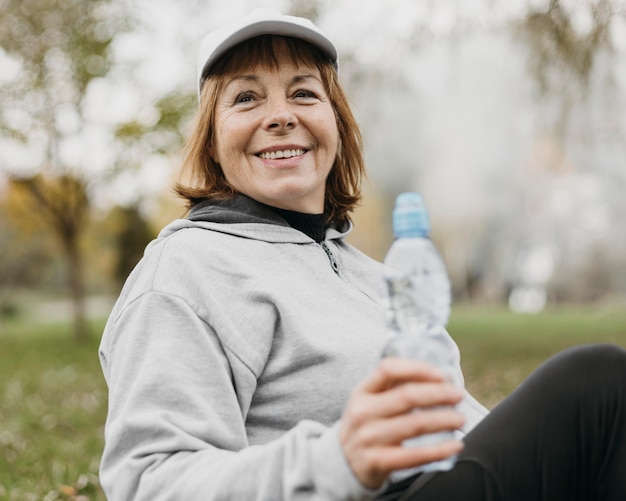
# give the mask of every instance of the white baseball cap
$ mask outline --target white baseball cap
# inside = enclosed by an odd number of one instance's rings
[[[203,83],[210,71],[211,67],[226,51],[240,43],[255,37],[263,35],[280,35],[298,38],[310,43],[318,48],[326,55],[333,66],[338,69],[338,58],[337,51],[334,45],[319,28],[306,18],[284,15],[269,9],[255,9],[249,14],[230,24],[209,33],[203,40],[199,49],[197,70],[198,82],[198,91],[200,92]]]

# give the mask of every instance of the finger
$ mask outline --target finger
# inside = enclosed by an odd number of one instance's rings
[[[432,365],[402,358],[388,357],[381,360],[377,367],[367,379],[362,383],[361,387],[365,392],[375,393],[383,391],[395,385],[408,382],[444,382],[445,378],[442,372]]]
[[[389,389],[383,392],[373,394],[355,391],[352,396],[344,413],[344,420],[352,427],[356,427],[373,420],[382,419],[405,414],[418,407],[425,408],[439,406],[454,406],[463,398],[463,391],[457,387],[444,383],[406,383]]]
[[[461,452],[464,446],[462,442],[455,440],[451,440],[432,445],[411,447],[397,446],[387,446],[365,449],[355,457],[351,465],[357,476],[364,485],[373,488],[380,486],[392,471],[421,466],[436,461],[446,459]]]
[[[406,383],[394,387],[382,392],[368,396],[372,400],[371,407],[374,412],[374,416],[383,417],[393,416],[406,413],[416,408],[424,408],[444,406],[453,406],[459,403],[463,399],[464,393],[462,389],[447,383]]]
[[[449,440],[437,444],[420,446],[395,446],[380,448],[377,451],[378,458],[376,464],[376,469],[388,472],[396,470],[421,466],[436,461],[446,459],[461,452],[464,446],[463,442],[456,440]]]
[[[354,439],[359,441],[364,446],[369,447],[400,445],[403,441],[428,434],[442,432],[450,432],[463,426],[465,419],[461,413],[451,408],[441,408],[437,409],[417,409],[409,413],[391,418],[372,421],[358,430],[357,435]]]

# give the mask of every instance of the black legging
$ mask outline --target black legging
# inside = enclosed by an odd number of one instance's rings
[[[411,483],[405,482],[399,500],[435,501],[626,501],[626,349],[611,345],[592,345],[569,349],[550,359],[537,370],[465,437],[465,448],[453,470],[419,476]],[[382,499],[395,498],[392,494]]]

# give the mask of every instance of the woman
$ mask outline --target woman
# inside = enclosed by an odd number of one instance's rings
[[[363,165],[360,134],[338,81],[336,49],[310,21],[260,10],[236,23],[208,35],[199,56],[199,109],[184,161],[192,177],[176,189],[190,204],[189,217],[169,224],[151,245],[127,282],[106,326],[99,353],[110,392],[101,478],[109,499],[259,500],[408,498],[423,499],[572,499],[570,489],[593,488],[590,499],[624,499],[598,496],[600,492],[625,493],[616,473],[625,463],[624,398],[626,357],[621,349],[606,346],[576,351],[551,362],[484,420],[486,410],[461,390],[447,383],[435,368],[407,360],[379,358],[387,338],[380,300],[381,266],[343,241],[350,228],[350,213],[358,202]],[[610,376],[613,387],[601,398],[580,399],[574,383],[589,387],[574,376],[581,360],[605,368],[590,385],[602,385]],[[460,452],[459,462],[451,472],[417,475],[395,484],[388,481],[392,471],[419,466]],[[475,427],[463,440],[423,447],[402,448],[404,439],[433,431],[458,430],[461,436]],[[571,442],[596,454],[564,462],[559,455],[573,451],[562,442]],[[553,375],[557,393],[570,384],[563,398],[544,392]],[[569,411],[584,406],[584,419],[568,420]],[[587,425],[603,415],[602,427]],[[546,449],[546,463],[533,457]],[[579,468],[572,480],[568,466]]]

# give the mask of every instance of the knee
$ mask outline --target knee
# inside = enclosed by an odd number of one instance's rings
[[[590,344],[576,346],[568,349],[563,352],[564,356],[571,359],[576,365],[585,364],[585,366],[594,365],[602,366],[604,364],[623,364],[626,360],[626,349],[613,344]]]
[[[556,364],[560,366],[570,374],[572,378],[576,379],[580,377],[587,379],[603,378],[607,377],[612,380],[622,378],[626,384],[626,349],[616,345],[610,344],[593,344],[573,347],[566,350],[554,357]]]
[[[559,416],[570,413],[575,416],[580,408],[592,409],[599,403],[607,401],[623,400],[626,390],[626,350],[616,345],[604,344],[580,345],[567,349],[552,357],[540,367],[521,385],[519,390],[533,396],[532,404],[546,407],[557,406]]]

